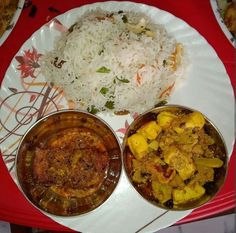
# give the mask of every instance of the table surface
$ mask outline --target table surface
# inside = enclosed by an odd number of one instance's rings
[[[210,0],[183,0],[179,1],[169,0],[157,0],[155,1],[147,0],[135,1],[136,2],[148,4],[169,12],[185,21],[202,35],[215,50],[222,61],[230,78],[232,86],[235,88],[235,52],[233,47],[223,33],[216,20],[210,5]],[[67,1],[63,0],[55,1],[45,0],[43,1],[39,0],[27,1],[30,5],[23,10],[18,21],[10,35],[5,42],[0,48],[0,82],[1,82],[12,59],[22,45],[36,30],[56,16],[76,7],[95,2],[92,0],[71,0]],[[0,190],[0,220],[8,221],[12,223],[60,231],[72,231],[55,222],[34,208],[23,196],[10,176],[4,163],[0,155]],[[235,169],[235,146],[234,151],[229,162],[229,169],[227,178],[223,188],[211,203],[195,210],[189,215],[177,223],[184,223],[210,217],[216,214],[224,213],[226,211],[235,207],[235,177],[234,173]],[[37,10],[32,14],[32,10]]]

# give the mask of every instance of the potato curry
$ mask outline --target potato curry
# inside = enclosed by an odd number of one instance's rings
[[[207,123],[203,115],[199,112],[176,109],[172,110],[161,111],[138,128],[132,131],[127,140],[126,155],[127,169],[130,177],[137,190],[146,198],[167,208],[183,208],[200,199],[205,195],[210,194],[218,189],[216,183],[217,175],[225,162],[226,158],[226,154],[219,145],[215,137],[208,132]]]

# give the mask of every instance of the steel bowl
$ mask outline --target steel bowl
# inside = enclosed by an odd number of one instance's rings
[[[204,163],[201,168],[199,164],[199,159],[194,151],[184,152],[184,155],[190,156],[193,169],[196,169],[192,175],[186,180],[182,168],[178,167],[183,158],[179,154],[171,155],[168,148],[177,147],[180,152],[186,149],[179,141],[180,135],[176,132],[172,133],[177,140],[165,145],[164,137],[167,137],[167,130],[163,129],[157,137],[156,150],[150,149],[151,140],[139,129],[149,122],[157,122],[157,115],[165,111],[175,114],[181,114],[186,115],[195,112],[200,112],[184,106],[174,105],[165,105],[157,107],[145,112],[136,118],[131,124],[127,130],[124,138],[122,147],[123,153],[123,160],[125,171],[129,181],[138,193],[147,201],[158,207],[170,210],[187,210],[197,208],[210,201],[214,198],[222,187],[227,173],[228,156],[225,142],[223,137],[218,129],[211,120],[202,114],[205,120],[205,124],[202,128],[203,133],[214,139],[214,144],[208,147],[213,149],[213,157],[219,158],[224,164],[219,167],[206,167]],[[134,137],[128,144],[128,138],[135,134],[141,134],[148,144],[147,150],[143,154],[136,149],[134,151],[133,147],[141,142],[134,141]],[[189,187],[196,192],[199,183],[201,194],[194,194],[189,192]],[[205,159],[209,155],[207,147],[201,156]],[[173,180],[179,178],[181,174],[181,179],[179,183]],[[204,168],[209,177],[204,177]],[[175,162],[171,162],[170,158],[175,158]],[[197,143],[200,143],[201,140],[199,135]],[[174,172],[173,178],[169,178]],[[190,199],[188,195],[192,195]],[[161,150],[166,147],[166,150]],[[196,165],[195,161],[198,161]]]
[[[121,172],[122,166],[121,156],[122,152],[118,139],[113,131],[106,122],[96,116],[86,112],[71,110],[63,110],[46,116],[36,122],[25,134],[21,141],[17,151],[16,166],[17,179],[21,190],[27,199],[36,207],[45,212],[58,216],[71,216],[84,214],[97,208],[107,200],[114,190],[119,180]]]

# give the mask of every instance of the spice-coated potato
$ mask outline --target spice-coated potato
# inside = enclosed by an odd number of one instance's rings
[[[145,124],[138,130],[136,131],[141,134],[146,138],[152,140],[156,139],[156,138],[161,131],[161,127],[154,121],[151,121]]]
[[[200,198],[203,194],[204,196],[205,190],[202,186],[197,183],[193,184],[195,185],[188,185],[186,186],[182,189],[174,189],[173,192],[173,200],[175,204],[179,204],[194,200]]]
[[[132,135],[128,138],[128,145],[132,153],[136,158],[136,159],[140,159],[145,156],[145,155],[148,150],[148,144],[145,138],[142,134],[138,133],[136,133]]]
[[[161,112],[161,113],[157,115],[157,122],[161,127],[165,128],[169,126],[172,121],[172,120],[176,118],[176,115],[175,115],[170,112],[165,111]]]
[[[194,127],[202,128],[204,126],[205,122],[205,120],[202,114],[198,112],[194,112],[190,114],[187,121],[186,122],[185,126],[188,128],[196,128]]]

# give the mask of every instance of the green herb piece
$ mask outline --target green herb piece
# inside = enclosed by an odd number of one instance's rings
[[[167,65],[167,61],[165,60],[163,60],[163,66],[165,67]]]
[[[114,109],[114,101],[107,101],[105,105],[106,108],[110,109]]]
[[[100,55],[105,51],[103,49],[99,51],[98,54],[99,55]]]
[[[121,76],[121,78],[118,78],[118,76],[115,76],[117,77],[115,78],[121,82],[125,83],[129,83],[130,81],[127,79],[126,79]]]
[[[116,97],[114,95],[110,95],[109,98],[114,99]],[[113,94],[114,94],[114,93],[113,92]]]
[[[105,87],[102,87],[100,91],[101,94],[106,95],[108,93],[109,89]]]
[[[68,30],[69,33],[73,32],[74,28],[77,24],[78,23],[74,23],[73,26],[72,24]]]
[[[111,70],[110,69],[103,66],[101,67],[97,70],[96,71],[96,72],[101,73],[109,73]]]
[[[163,100],[161,101],[154,106],[157,107],[158,107],[166,105],[168,102],[165,100]]]
[[[114,13],[110,13],[112,14],[107,14],[108,19],[109,18],[113,17]]]
[[[6,30],[9,30],[13,28],[14,27],[14,23],[11,24],[6,27]]]
[[[87,110],[89,113],[94,114],[98,113],[100,111],[93,105],[90,106],[92,107],[88,107]]]
[[[128,19],[126,15],[123,15],[122,18],[123,23],[127,23],[128,21]]]

